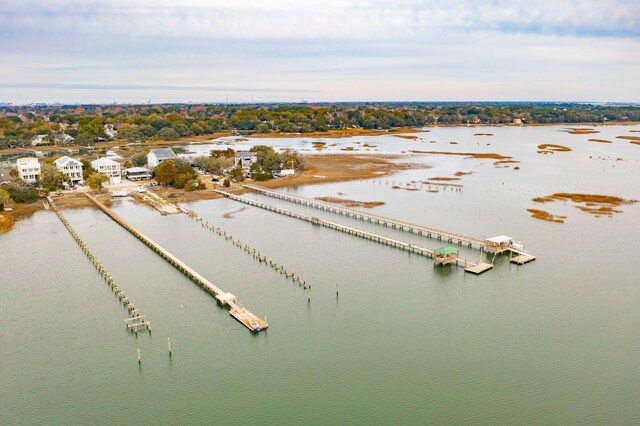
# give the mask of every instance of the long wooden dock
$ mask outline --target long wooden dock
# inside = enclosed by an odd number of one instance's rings
[[[106,269],[96,255],[95,255],[62,213],[59,211],[52,198],[49,195],[47,198],[48,204],[45,204],[47,209],[51,209],[58,217],[82,250],[91,262],[118,299],[129,312],[130,317],[124,320],[126,326],[129,331],[133,331],[137,334],[138,329],[147,329],[151,334],[151,328],[150,321],[146,320],[145,315],[142,315],[121,289],[113,277]]]
[[[287,201],[314,208],[381,225],[395,229],[440,240],[445,239],[450,243],[465,244],[469,247],[474,247],[484,250],[487,245],[486,241],[478,238],[467,236],[412,223],[407,222],[383,216],[364,212],[357,210],[338,206],[334,204],[287,194],[271,190],[255,185],[245,183],[244,187],[266,196]]]
[[[138,230],[102,203],[89,194],[84,193],[90,200],[106,214],[150,248],[199,286],[212,295],[224,306],[230,306],[230,314],[250,330],[258,332],[268,328],[268,324],[264,321],[243,307],[233,294],[225,292],[198,273],[172,254]]]
[[[287,216],[298,219],[317,225],[322,226],[382,244],[434,259],[434,251],[429,249],[408,243],[375,234],[354,228],[328,221],[315,217],[259,202],[249,198],[243,197],[220,190],[215,191],[233,200],[274,212]],[[493,265],[485,263],[476,263],[460,258],[456,258],[456,265],[464,267],[465,271],[477,274],[479,274],[494,267]]]

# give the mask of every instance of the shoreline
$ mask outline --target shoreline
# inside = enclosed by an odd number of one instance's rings
[[[410,156],[382,154],[360,154],[348,155],[336,153],[337,154],[316,154],[304,156],[307,162],[305,170],[295,175],[261,182],[248,181],[272,189],[286,187],[371,179],[388,176],[400,171],[412,168],[416,165],[408,161]],[[186,191],[182,189],[166,188],[159,188],[151,191],[173,204],[224,198],[212,190],[221,187],[212,183],[209,176],[204,176],[200,178],[206,185],[206,189],[195,191]],[[29,217],[38,211],[45,210],[44,199],[41,198],[30,204],[11,204],[12,212],[1,212],[3,218],[0,222],[0,234],[9,232],[16,222]],[[51,195],[60,209],[96,207],[80,192],[69,192],[62,195]],[[242,186],[245,182],[238,182],[225,190],[235,194],[242,194],[250,191]],[[108,190],[98,193],[92,192],[100,201],[107,205],[111,205],[111,194]],[[134,198],[134,202],[144,203]]]
[[[482,123],[474,124],[467,123],[449,124],[431,124],[420,127],[401,127],[384,130],[365,129],[361,128],[351,129],[334,129],[320,132],[298,133],[282,133],[278,132],[245,134],[232,131],[221,131],[206,135],[192,136],[168,141],[156,140],[132,143],[124,139],[120,139],[104,142],[97,142],[91,147],[96,150],[118,147],[122,149],[139,147],[143,149],[200,144],[225,137],[233,137],[261,139],[272,138],[315,138],[338,139],[366,136],[400,135],[410,133],[428,132],[430,128],[462,127],[476,128],[497,127],[550,127],[554,126],[571,128],[569,126],[631,126],[640,125],[640,122],[633,121],[617,122],[612,121],[604,123],[592,122],[568,123],[540,123],[518,124],[486,124]],[[43,152],[55,152],[67,149],[86,149],[86,146],[74,145],[65,146],[50,145],[20,148],[10,148],[0,149],[0,155],[12,155],[36,151]]]

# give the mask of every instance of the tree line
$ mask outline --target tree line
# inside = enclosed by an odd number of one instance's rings
[[[631,105],[600,105],[573,103],[381,103],[290,104],[220,105],[165,104],[161,105],[87,105],[77,106],[53,105],[0,107],[0,148],[29,145],[35,135],[45,135],[53,144],[55,135],[66,134],[75,138],[73,144],[88,145],[106,136],[105,125],[112,125],[120,138],[132,142],[151,140],[175,140],[179,138],[211,134],[223,131],[233,131],[244,134],[277,132],[284,133],[306,133],[336,129],[358,128],[384,130],[398,127],[443,124],[508,124],[518,120],[526,124],[581,123],[601,123],[609,121],[640,121],[640,107]]]

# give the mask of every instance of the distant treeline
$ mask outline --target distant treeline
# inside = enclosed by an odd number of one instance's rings
[[[437,124],[508,124],[521,122],[526,124],[575,123],[601,123],[609,121],[640,121],[640,106],[566,103],[379,103],[213,105],[173,104],[151,105],[49,105],[0,107],[0,147],[29,145],[36,135],[45,135],[51,143],[87,145],[107,136],[105,130],[117,130],[117,137],[131,141],[156,140],[173,140],[183,137],[211,134],[222,131],[236,131],[243,134],[276,132],[289,133],[306,133],[348,128],[381,129],[409,126],[413,127]],[[62,134],[66,134],[76,139],[54,138]]]

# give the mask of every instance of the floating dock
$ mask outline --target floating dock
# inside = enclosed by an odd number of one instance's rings
[[[536,258],[535,256],[527,254],[521,254],[514,257],[510,258],[510,263],[515,263],[519,265],[523,265],[524,264],[535,260]]]
[[[375,242],[434,259],[435,257],[435,251],[408,243],[375,234],[369,232],[346,226],[304,214],[295,212],[274,206],[219,190],[215,191],[233,200],[298,219],[306,221],[315,225],[322,226]],[[455,258],[455,264],[462,267],[468,272],[479,274],[494,267],[493,265],[485,263],[476,263],[460,258]],[[479,272],[469,269],[475,267]]]
[[[250,330],[256,332],[268,329],[268,326],[266,322],[250,312],[240,304],[232,294],[223,291],[172,254],[138,230],[110,209],[89,194],[84,193],[92,202],[117,223],[128,231],[172,265],[199,286],[212,295],[224,306],[228,306],[231,308],[230,313],[234,318],[238,319],[236,312],[243,312],[243,317],[250,320],[246,322],[239,319],[239,321]]]

